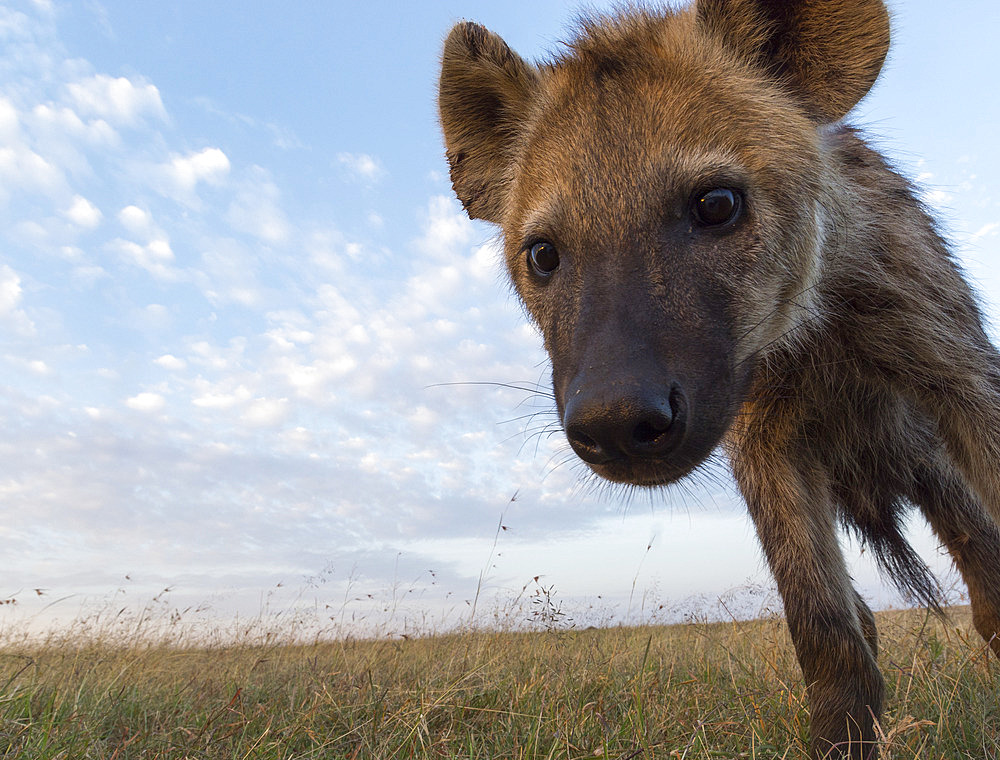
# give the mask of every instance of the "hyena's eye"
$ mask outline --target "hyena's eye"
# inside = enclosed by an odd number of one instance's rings
[[[532,270],[539,276],[544,278],[549,276],[559,267],[560,261],[558,252],[554,245],[548,242],[543,241],[533,244],[527,251],[527,256],[528,262]]]
[[[715,188],[701,195],[693,204],[693,213],[698,222],[706,226],[717,227],[726,225],[736,220],[741,214],[743,203],[741,194],[737,191],[727,188]]]

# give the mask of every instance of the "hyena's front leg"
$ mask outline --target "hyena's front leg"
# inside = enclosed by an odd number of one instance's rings
[[[811,714],[811,757],[869,760],[878,754],[874,724],[881,715],[885,687],[874,657],[876,642],[874,621],[852,587],[837,538],[834,508],[828,484],[818,471],[796,466],[796,461],[780,452],[747,447],[732,456],[734,472],[745,497],[758,534],[781,595],[790,632],[807,685]]]
[[[929,448],[913,459],[916,464],[911,467],[912,479],[908,496],[919,505],[939,539],[945,544],[968,587],[975,628],[1000,657],[1000,529],[983,510],[969,487],[941,451]]]
[[[935,416],[942,436],[957,465],[980,498],[983,505],[996,523],[1000,523],[1000,381],[990,377],[965,378],[944,390],[945,398],[924,399],[924,405]]]
[[[894,364],[887,372],[895,377],[895,383],[903,396],[917,399],[920,407],[933,421],[955,464],[978,495],[983,506],[995,522],[1000,524],[1000,355],[975,320],[963,312],[958,303],[953,310],[960,315],[936,331],[918,335],[911,341],[900,339],[897,354],[887,347],[883,354]],[[938,307],[939,314],[948,314],[948,308]]]

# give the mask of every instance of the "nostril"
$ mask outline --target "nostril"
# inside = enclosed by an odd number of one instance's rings
[[[675,420],[667,399],[660,399],[649,402],[645,409],[641,411],[631,428],[628,438],[623,442],[626,452],[632,455],[644,456],[659,455],[667,448],[672,437],[671,431]]]
[[[596,449],[600,448],[599,444],[590,436],[578,430],[570,430],[567,435],[572,444],[589,449]]]
[[[613,445],[603,444],[585,430],[585,425],[567,427],[566,434],[571,446],[579,457],[590,464],[603,464],[617,457]]]
[[[598,395],[576,394],[564,409],[564,424],[568,441],[579,457],[591,465],[602,465],[631,458],[642,459],[654,459],[664,457],[679,444],[684,437],[686,427],[687,405],[683,392],[676,385],[668,391],[665,387],[659,393],[647,391],[606,399]]]
[[[682,411],[684,403],[684,396],[682,391],[679,386],[675,385],[670,392],[668,402],[670,407],[672,419],[675,419],[682,415]]]
[[[664,417],[655,419],[641,421],[633,430],[633,439],[636,443],[643,444],[655,444],[660,437],[669,430],[673,419]]]

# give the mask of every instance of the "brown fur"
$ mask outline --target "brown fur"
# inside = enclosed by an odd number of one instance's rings
[[[572,446],[599,476],[650,488],[683,478],[720,445],[727,454],[778,586],[810,697],[814,756],[873,757],[884,692],[872,613],[852,587],[836,534],[840,521],[858,533],[899,586],[924,603],[937,606],[937,583],[903,537],[901,526],[908,505],[918,506],[950,553],[969,587],[976,628],[1000,656],[1000,357],[986,337],[974,297],[912,189],[853,129],[835,124],[865,95],[879,74],[889,43],[888,16],[881,0],[700,0],[690,9],[590,19],[562,56],[537,66],[520,59],[500,38],[471,22],[455,26],[445,43],[439,103],[454,188],[469,214],[501,226],[510,278],[545,339],[558,412]],[[713,189],[727,191],[740,204],[724,224],[708,223],[698,210]],[[532,249],[549,257],[532,269]]]

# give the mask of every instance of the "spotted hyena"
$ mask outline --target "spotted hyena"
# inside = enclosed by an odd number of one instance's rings
[[[583,21],[578,36],[554,59],[536,65],[521,59],[497,36],[472,22],[455,25],[445,44],[438,102],[455,192],[470,216],[500,225],[510,279],[543,337],[551,361],[554,398],[569,444],[596,473],[612,481],[653,488],[685,477],[719,446],[726,453],[779,589],[811,704],[812,756],[873,757],[885,685],[876,664],[877,636],[872,613],[852,586],[836,534],[841,521],[857,532],[895,581],[922,601],[936,605],[936,582],[902,535],[907,506],[917,505],[952,556],[969,588],[976,628],[1000,655],[1000,357],[985,334],[975,298],[911,185],[842,120],[875,83],[890,44],[889,16],[881,0],[699,0],[683,10],[633,10]]]

